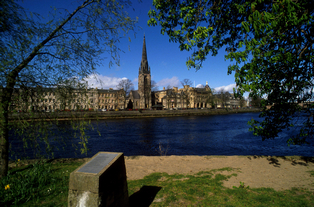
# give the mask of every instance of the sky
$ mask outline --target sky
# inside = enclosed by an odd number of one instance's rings
[[[87,79],[89,87],[106,89],[111,88],[115,88],[123,78],[128,78],[133,82],[135,91],[138,85],[137,78],[141,60],[144,34],[146,41],[146,46],[148,63],[151,69],[151,77],[157,84],[160,90],[168,86],[182,87],[180,82],[184,79],[190,79],[193,83],[192,87],[197,87],[201,84],[205,86],[207,81],[209,86],[217,91],[223,90],[231,92],[235,86],[234,75],[227,75],[228,65],[231,65],[230,61],[225,61],[224,57],[226,53],[222,48],[216,57],[208,56],[201,69],[197,71],[193,69],[188,70],[185,62],[191,53],[184,51],[180,51],[178,43],[169,42],[168,35],[161,35],[161,26],[150,27],[146,24],[149,19],[147,13],[152,7],[152,0],[143,0],[140,2],[137,0],[132,0],[132,8],[128,8],[127,11],[132,18],[138,17],[138,25],[141,29],[135,31],[130,33],[131,38],[131,42],[126,38],[121,40],[118,46],[123,52],[120,53],[120,65],[114,65],[109,68],[109,60],[97,68],[97,78],[93,76]],[[78,0],[24,0],[20,4],[29,11],[36,12],[45,17],[52,6],[59,8],[65,8],[72,12],[74,8],[73,4],[77,4]]]

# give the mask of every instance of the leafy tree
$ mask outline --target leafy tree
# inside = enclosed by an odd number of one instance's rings
[[[313,134],[313,121],[311,118],[314,105],[310,104],[303,111],[306,118],[297,123],[296,117],[302,109],[299,104],[313,100],[313,68],[314,56],[313,43],[314,2],[306,0],[284,0],[280,1],[260,0],[208,0],[198,1],[188,0],[184,1],[176,0],[172,1],[160,0],[154,0],[155,10],[149,10],[150,19],[148,25],[161,25],[161,33],[169,35],[170,41],[179,43],[180,50],[193,51],[186,63],[189,68],[194,67],[198,70],[208,55],[217,55],[219,49],[224,47],[228,53],[225,58],[235,62],[228,67],[228,74],[234,73],[239,95],[243,95],[244,92],[249,92],[251,97],[267,97],[263,104],[265,108],[260,116],[265,118],[261,121],[254,120],[250,122],[255,135],[261,135],[263,140],[269,138],[275,138],[281,131],[294,127],[298,132],[287,141],[294,144],[308,142]],[[266,110],[266,106],[271,106],[270,110]]]
[[[76,9],[71,12],[65,9],[56,9],[51,12],[54,16],[47,21],[38,14],[29,14],[13,0],[0,1],[1,22],[0,27],[0,53],[1,57],[0,64],[0,91],[0,177],[5,176],[8,170],[9,140],[9,129],[12,123],[8,120],[14,111],[9,110],[18,107],[13,105],[23,98],[19,95],[32,90],[35,91],[23,100],[30,101],[35,94],[37,102],[43,101],[46,88],[57,88],[62,86],[65,89],[74,88],[67,84],[67,80],[75,77],[80,82],[89,75],[95,73],[95,67],[101,64],[104,59],[102,55],[107,54],[112,57],[109,66],[115,63],[119,64],[119,58],[118,53],[119,49],[116,45],[120,38],[121,33],[125,34],[134,29],[136,21],[130,18],[124,10],[124,8],[130,6],[130,1],[114,0],[92,0],[76,1]],[[39,121],[37,123],[22,120],[24,127],[32,130],[35,138],[42,133],[46,133],[49,122]],[[85,126],[83,121],[75,126],[78,131],[84,130]],[[80,143],[86,148],[86,138],[82,135]],[[45,138],[44,142],[49,149],[49,140]],[[35,114],[38,119],[44,120],[42,116]],[[47,126],[42,128],[42,125]]]

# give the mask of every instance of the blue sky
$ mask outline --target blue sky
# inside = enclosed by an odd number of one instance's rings
[[[190,52],[183,52],[179,50],[179,45],[175,43],[169,42],[168,36],[160,34],[161,26],[150,27],[146,25],[149,18],[147,14],[150,8],[153,8],[152,4],[152,0],[142,0],[142,3],[137,0],[132,0],[132,8],[126,9],[132,18],[138,17],[138,25],[142,28],[135,33],[130,32],[131,42],[126,38],[121,41],[118,45],[123,52],[120,53],[120,66],[115,65],[109,68],[109,61],[97,68],[98,79],[103,80],[100,82],[91,77],[88,81],[90,87],[107,88],[114,88],[122,78],[129,78],[134,84],[134,88],[137,89],[137,84],[138,70],[140,65],[141,59],[144,33],[146,40],[148,62],[151,69],[151,73],[152,79],[158,84],[159,88],[170,86],[182,87],[180,81],[187,78],[193,82],[193,87],[201,84],[205,85],[207,80],[210,87],[219,90],[223,89],[231,92],[235,84],[233,75],[227,75],[227,68],[230,62],[225,60],[224,55],[227,55],[222,49],[216,57],[208,56],[202,67],[198,72],[193,69],[188,70],[185,64],[186,59],[189,57]],[[48,11],[51,10],[51,6],[58,8],[65,8],[71,11],[75,8],[73,5],[77,4],[78,0],[24,0],[20,5],[31,11],[40,13],[44,18]]]

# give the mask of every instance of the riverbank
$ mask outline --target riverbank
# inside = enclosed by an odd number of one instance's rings
[[[127,177],[128,180],[136,180],[141,179],[153,173],[166,173],[170,175],[178,174],[191,175],[196,174],[202,171],[207,171],[230,168],[231,170],[224,171],[223,174],[226,175],[238,174],[224,181],[223,185],[228,188],[232,188],[234,186],[239,186],[240,182],[252,188],[272,188],[279,191],[286,190],[293,188],[302,188],[314,192],[314,158],[295,156],[275,157],[277,156],[125,156],[125,161]],[[80,159],[74,158],[64,158],[62,159],[56,159],[47,161],[56,164],[78,162],[82,163],[88,162],[90,158],[84,158]],[[18,164],[15,162],[10,162],[10,168],[19,167],[34,163],[36,160],[24,160]]]
[[[239,113],[260,112],[263,110],[257,108],[249,108],[245,109],[199,109],[177,110],[155,110],[121,111],[92,112],[91,111],[83,112],[74,112],[70,111],[49,113],[22,113],[12,114],[9,116],[9,120],[16,120],[20,119],[33,120],[40,119],[40,120],[44,119],[48,120],[53,119],[63,120],[76,119],[110,119],[137,118],[160,117],[165,117],[188,116],[199,116],[218,115]]]
[[[147,206],[242,206],[288,206],[314,206],[313,186],[314,178],[314,166],[313,159],[301,157],[271,157],[249,156],[132,156],[125,159],[130,207]],[[45,163],[31,165],[27,167],[18,167],[10,170],[10,175],[2,180],[3,187],[0,191],[0,206],[11,206],[13,203],[17,206],[68,206],[69,178],[71,173],[89,159],[83,159],[63,159],[51,160]]]
[[[259,188],[263,187],[268,188],[272,188],[279,191],[286,190],[293,188],[303,188],[314,192],[314,162],[313,158],[303,159],[297,156],[293,157],[259,156],[135,156],[125,157],[127,176],[128,180],[133,180],[142,179],[152,173],[157,172],[171,174],[195,174],[202,171],[209,171],[217,169],[232,168],[233,170],[224,172],[224,175],[232,175],[234,172],[238,176],[233,176],[222,183],[226,187],[231,188],[234,186],[239,186],[240,182],[252,188]]]

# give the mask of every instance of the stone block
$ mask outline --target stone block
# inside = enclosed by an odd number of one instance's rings
[[[69,207],[75,207],[79,206],[94,207],[98,206],[107,207],[125,207],[129,206],[129,202],[124,157],[123,153],[107,152],[100,152],[93,156],[89,161],[78,168],[70,174],[68,204]]]

